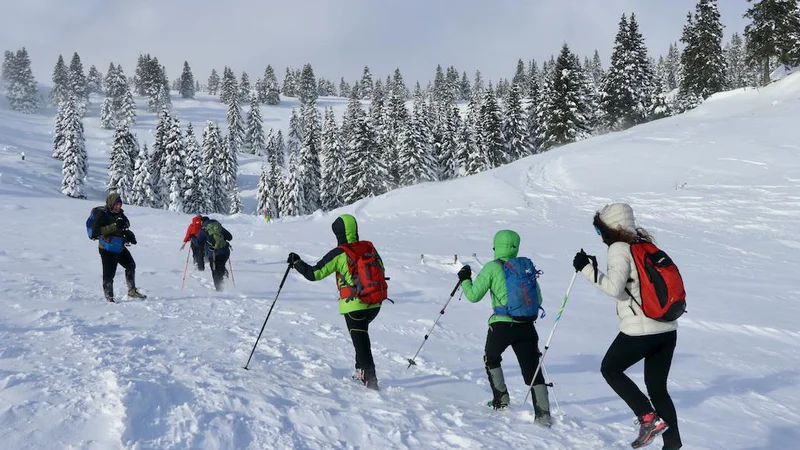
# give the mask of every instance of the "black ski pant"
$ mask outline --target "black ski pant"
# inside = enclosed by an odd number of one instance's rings
[[[381,308],[380,307],[354,311],[344,314],[347,327],[355,349],[355,369],[361,369],[374,368],[375,366],[371,350],[371,344],[368,331],[369,325],[377,316]]]
[[[102,265],[102,277],[104,294],[113,298],[113,283],[118,264],[125,269],[125,277],[129,289],[135,288],[135,262],[131,254],[127,248],[123,248],[119,253],[110,252],[101,248],[99,249]]]
[[[213,282],[217,291],[222,291],[224,283],[224,279],[226,272],[226,265],[230,256],[230,252],[224,252],[216,256],[212,253],[210,261],[210,266],[211,266]]]
[[[670,426],[663,436],[665,445],[680,446],[681,442],[676,411],[672,400],[667,390],[667,382],[677,339],[677,330],[666,333],[641,336],[630,336],[620,332],[609,348],[601,364],[601,373],[609,385],[627,404],[637,417],[654,412]],[[643,394],[638,386],[623,372],[644,358],[644,378],[649,398]]]
[[[203,271],[205,266],[205,261],[204,252],[202,248],[197,246],[192,242],[190,244],[194,262],[196,267],[199,271]]]
[[[539,338],[533,322],[516,323],[510,322],[495,322],[489,326],[485,347],[484,363],[491,383],[492,377],[488,371],[501,367],[502,354],[510,345],[516,355],[526,385],[530,385],[540,358],[538,343]],[[541,369],[536,377],[535,385],[545,384]]]

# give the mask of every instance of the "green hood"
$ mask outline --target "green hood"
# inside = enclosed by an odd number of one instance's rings
[[[337,238],[338,245],[356,242],[359,240],[357,222],[354,216],[347,214],[342,214],[332,223],[332,229]]]
[[[120,197],[119,193],[113,192],[109,194],[108,194],[105,201],[106,207],[110,209],[113,205]]]
[[[497,259],[508,259],[517,257],[520,243],[520,238],[519,234],[511,230],[500,230],[495,234],[493,242],[494,258]]]

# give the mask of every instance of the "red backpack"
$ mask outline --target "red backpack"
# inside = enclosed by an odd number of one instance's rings
[[[650,242],[638,242],[630,245],[631,253],[636,266],[640,284],[641,309],[646,316],[655,320],[665,322],[677,320],[686,310],[686,295],[682,278],[677,267],[668,255]],[[631,298],[635,301],[635,297],[626,289]]]
[[[338,247],[343,250],[347,257],[348,268],[354,285],[340,287],[341,298],[351,299],[357,298],[366,304],[374,304],[379,303],[388,298],[388,288],[382,263],[371,241],[359,241],[352,243],[344,244]]]

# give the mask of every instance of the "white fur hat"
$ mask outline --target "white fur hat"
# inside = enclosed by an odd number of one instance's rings
[[[599,212],[599,219],[610,228],[620,228],[635,233],[636,231],[636,225],[633,211],[630,205],[623,203],[614,203],[605,205]]]

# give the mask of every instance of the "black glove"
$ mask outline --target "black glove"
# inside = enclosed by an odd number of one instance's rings
[[[128,221],[123,217],[122,218],[121,216],[116,218],[115,222],[117,229],[121,231],[127,229],[129,225]]]
[[[301,258],[296,253],[292,252],[288,255],[287,262],[291,267],[294,267],[297,262],[301,261]]]
[[[459,271],[457,275],[460,282],[462,282],[466,280],[471,280],[471,274],[472,276],[471,267],[468,265],[464,265]]]
[[[590,264],[591,260],[589,254],[588,256],[582,248],[581,251],[576,254],[573,260],[573,267],[575,268],[576,272],[580,272],[586,265]]]
[[[123,233],[123,237],[127,243],[129,243],[135,245],[137,244],[136,238],[133,232],[129,230],[125,230]]]

